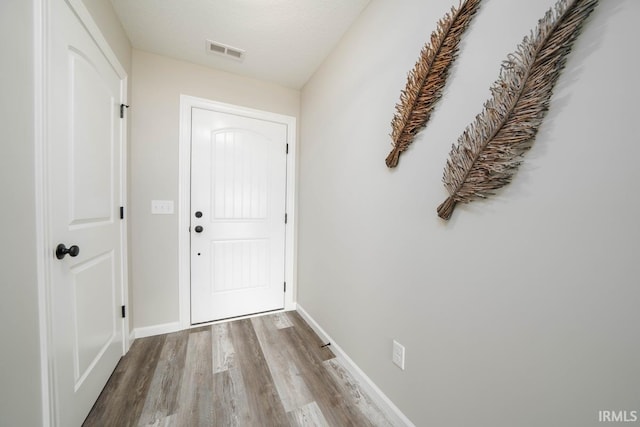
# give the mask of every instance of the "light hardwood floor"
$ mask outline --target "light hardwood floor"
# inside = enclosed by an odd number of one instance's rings
[[[127,355],[123,357],[85,422],[83,426],[218,426],[222,427],[345,426],[391,426],[390,422],[363,391],[320,339],[296,312],[286,312],[246,319],[136,340]]]

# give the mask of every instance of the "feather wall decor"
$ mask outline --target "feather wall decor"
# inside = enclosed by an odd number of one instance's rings
[[[459,45],[462,35],[478,10],[481,0],[464,0],[457,8],[453,7],[438,23],[435,31],[431,34],[430,41],[423,47],[418,60],[407,77],[406,87],[401,93],[400,100],[396,106],[396,112],[391,122],[392,130],[393,149],[386,158],[386,163],[389,168],[397,166],[400,154],[408,148],[417,133],[426,126],[436,103],[441,97],[451,65],[457,57]]]
[[[437,209],[439,217],[448,221],[457,203],[466,203],[492,195],[494,191],[509,183],[521,163],[524,153],[531,147],[548,108],[554,86],[566,63],[566,59],[585,21],[598,4],[598,0],[559,0],[538,23],[536,29],[524,38],[516,50],[503,62],[498,80],[491,87],[492,98],[485,102],[483,110],[465,130],[451,150],[443,175],[443,182],[450,195]]]

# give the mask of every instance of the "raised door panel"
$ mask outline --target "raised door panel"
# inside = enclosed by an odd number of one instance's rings
[[[72,48],[69,53],[70,103],[70,144],[69,149],[70,225],[94,224],[106,221],[113,221],[114,205],[114,133],[115,107],[117,103],[110,88],[98,71],[95,64]]]

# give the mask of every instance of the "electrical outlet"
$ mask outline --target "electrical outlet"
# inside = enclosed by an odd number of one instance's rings
[[[393,363],[397,365],[400,369],[405,370],[405,347],[393,339],[392,358]]]

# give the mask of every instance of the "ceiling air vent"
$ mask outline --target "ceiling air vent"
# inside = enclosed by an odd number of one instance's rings
[[[244,50],[223,44],[215,41],[207,40],[206,43],[207,52],[216,54],[240,61],[244,59],[245,54]]]

